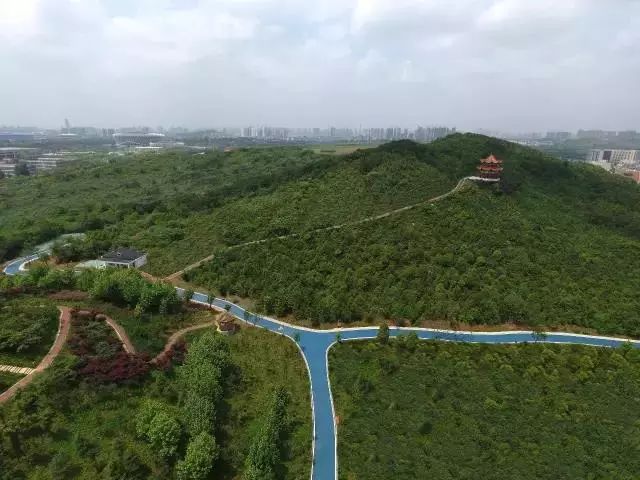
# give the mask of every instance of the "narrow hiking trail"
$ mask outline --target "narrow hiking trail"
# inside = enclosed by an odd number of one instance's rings
[[[0,394],[0,405],[14,397],[17,392],[30,384],[34,379],[36,374],[43,371],[50,366],[61,351],[68,338],[71,324],[72,308],[59,306],[60,312],[58,333],[52,347],[36,368],[20,367],[5,365],[0,365],[0,371],[24,375],[24,377]],[[155,364],[172,349],[175,344],[187,333],[201,329],[215,326],[215,322],[211,321],[186,327],[174,332],[168,339],[162,351],[147,363]],[[103,321],[113,330],[120,341],[126,353],[133,355],[137,353],[132,341],[123,327],[107,315],[98,312],[95,319]],[[77,312],[87,312],[82,309]]]
[[[215,323],[216,322],[212,321],[183,328],[173,333],[169,338],[162,351],[148,363],[156,364],[163,356],[166,356],[181,338],[188,333],[202,329],[210,327],[215,327]]]
[[[230,246],[222,249],[228,250],[266,243],[270,241],[295,238],[306,235],[337,230],[348,227],[360,225],[376,221],[417,208],[422,206],[440,201],[458,192],[467,181],[471,181],[494,182],[494,180],[471,176],[460,179],[455,187],[447,192],[438,196],[379,214],[330,226],[285,235],[270,237],[263,239],[250,241]],[[171,282],[180,278],[183,274],[200,266],[210,261],[214,258],[215,254],[203,258],[179,271],[165,277],[166,280]]]

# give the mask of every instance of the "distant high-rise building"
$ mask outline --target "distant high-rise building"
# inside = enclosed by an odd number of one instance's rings
[[[585,139],[603,141],[608,141],[616,138],[616,131],[592,130],[579,130],[577,133],[577,139]]]
[[[546,139],[554,141],[565,141],[571,138],[571,134],[570,132],[560,131],[551,131],[546,133]]]
[[[621,141],[628,142],[640,142],[640,135],[637,131],[631,130],[627,131],[621,131],[617,133],[617,139]]]
[[[593,149],[588,152],[586,160],[590,163],[597,164],[609,164],[615,166],[630,166],[640,162],[640,150],[607,149]]]
[[[414,137],[416,141],[428,142],[447,136],[456,132],[455,126],[454,128],[444,127],[431,127],[425,128],[419,125],[414,132]]]

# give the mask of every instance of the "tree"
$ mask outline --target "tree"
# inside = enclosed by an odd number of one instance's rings
[[[19,176],[28,176],[30,175],[30,171],[25,163],[19,163],[15,168],[15,174]]]
[[[107,462],[99,477],[106,480],[141,480],[149,477],[149,473],[148,469],[135,452],[126,445],[119,444],[113,448],[107,451],[113,452],[108,458]]]
[[[159,401],[152,399],[146,399],[140,407],[136,416],[136,433],[141,437],[147,437],[150,425],[155,416],[159,413],[168,411],[168,406]]]
[[[281,387],[275,390],[271,405],[264,423],[254,439],[251,445],[245,464],[245,471],[243,475],[243,480],[274,480],[276,477],[275,472],[281,460],[281,438],[283,430],[286,428],[286,408],[288,401],[288,393]]]
[[[406,336],[405,341],[405,346],[409,352],[414,352],[419,342],[419,338],[415,332],[411,332]]]
[[[342,337],[340,333],[337,333],[335,336],[335,340],[337,343],[341,343],[342,341]]]
[[[532,336],[535,342],[545,342],[548,336],[543,327],[539,325],[534,325],[534,326],[532,330]]]
[[[180,382],[185,390],[192,392],[199,396],[219,399],[222,393],[221,378],[222,374],[220,369],[210,363],[203,362],[195,363],[190,358],[190,352],[188,352],[184,365],[178,368],[177,372]]]
[[[216,410],[215,404],[210,397],[206,397],[190,391],[187,395],[182,408],[184,421],[187,430],[192,437],[197,435],[203,432],[212,434],[214,429]]]
[[[183,295],[183,299],[186,305],[187,304],[188,305],[190,301],[193,297],[195,293],[193,289],[185,289]]]
[[[176,454],[180,440],[181,434],[181,427],[177,420],[165,412],[160,412],[152,419],[147,432],[147,437],[149,441],[162,457],[167,458],[171,458]]]
[[[176,471],[178,480],[205,480],[211,471],[214,462],[217,460],[219,453],[214,437],[209,433],[201,432],[190,441],[184,459],[178,462],[176,466]]]
[[[207,302],[209,306],[209,308],[212,308],[212,305],[215,299],[215,297],[214,295],[209,293],[208,295],[207,293]]]
[[[380,326],[377,335],[377,341],[381,344],[386,345],[389,341],[389,326],[385,323]]]

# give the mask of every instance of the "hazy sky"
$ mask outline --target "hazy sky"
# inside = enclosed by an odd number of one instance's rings
[[[590,128],[640,129],[640,0],[107,0],[0,0],[0,123],[58,127],[67,116],[73,125],[183,125],[187,127],[264,124],[288,126],[384,126],[394,124],[405,126],[444,124],[467,128],[483,127],[513,131]]]

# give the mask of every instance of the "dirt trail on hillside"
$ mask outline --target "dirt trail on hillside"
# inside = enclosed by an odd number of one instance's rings
[[[463,177],[456,185],[453,189],[438,196],[413,204],[409,205],[379,214],[352,221],[302,232],[266,238],[229,246],[227,250],[239,248],[247,246],[261,244],[275,240],[281,240],[299,237],[304,235],[336,230],[351,226],[355,226],[375,221],[419,207],[428,204],[440,201],[459,191],[466,182],[470,180],[483,180],[476,177]],[[170,282],[178,279],[185,273],[198,267],[214,258],[214,253],[164,278]]]

